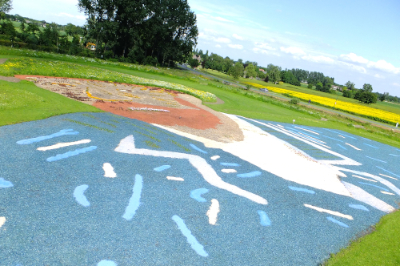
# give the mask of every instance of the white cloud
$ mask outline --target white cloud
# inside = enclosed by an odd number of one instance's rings
[[[306,55],[306,53],[301,49],[297,47],[290,47],[284,48],[286,47],[280,47],[280,50],[283,52],[297,56]]]
[[[60,17],[65,17],[76,18],[82,20],[86,20],[86,17],[83,15],[74,15],[62,12],[63,13],[55,14],[53,15]]]
[[[385,77],[379,74],[375,74],[374,77],[381,79],[384,79]]]
[[[214,45],[216,46],[214,47],[221,48],[221,45],[217,44],[218,45]]]
[[[234,21],[229,20],[221,17],[214,17],[215,19],[220,21],[233,23]]]
[[[265,50],[274,51],[277,49],[272,47],[267,43],[265,43],[255,42],[255,46],[258,48]]]
[[[387,72],[395,74],[399,74],[400,72],[400,68],[397,68],[390,63],[389,63],[384,60],[377,60],[379,61],[375,62],[370,61],[367,66],[370,68],[373,68]]]
[[[252,52],[259,53],[269,55],[281,56],[280,55],[280,54],[276,52],[268,50],[266,50],[256,47],[255,46],[252,50],[254,51]]]
[[[331,64],[335,63],[335,60],[329,57],[320,55],[318,56],[306,55],[301,57],[304,61],[305,60],[317,63],[326,63]]]
[[[230,44],[228,45],[230,48],[237,49],[243,49],[243,45],[235,44]]]
[[[230,39],[222,37],[219,37],[214,39],[215,42],[224,43],[230,43],[231,42]]]
[[[244,38],[236,34],[231,35],[236,39],[241,40],[245,39]]]
[[[400,87],[400,84],[395,82],[395,83],[392,84],[393,86]]]
[[[367,72],[365,68],[361,66],[352,64],[351,63],[341,62],[339,62],[343,65],[349,67],[349,68],[357,71],[361,73],[366,74]]]
[[[364,64],[366,64],[370,61],[360,56],[359,56],[353,53],[348,53],[350,54],[344,54],[340,55],[340,58],[345,61],[350,62]]]

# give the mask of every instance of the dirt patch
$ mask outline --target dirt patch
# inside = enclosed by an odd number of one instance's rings
[[[16,75],[17,78],[33,81],[37,86],[65,96],[94,106],[100,109],[114,114],[136,119],[150,123],[162,125],[195,135],[222,142],[226,142],[239,141],[243,140],[243,135],[240,129],[236,123],[226,116],[203,105],[201,100],[189,95],[161,88],[119,83],[70,78],[37,76],[33,75]],[[216,102],[222,105],[223,101],[220,100]]]
[[[5,58],[1,58],[0,60],[0,64],[2,64],[6,62],[8,60]]]
[[[17,83],[20,82],[20,79],[13,77],[0,76],[0,80],[4,80],[5,81]]]

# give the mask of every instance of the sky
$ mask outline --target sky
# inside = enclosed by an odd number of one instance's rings
[[[218,0],[187,0],[192,10],[197,16],[197,25],[199,29],[198,44],[196,48],[236,60],[257,62],[259,66],[277,65],[285,69],[299,68],[311,71],[323,72],[325,76],[334,77],[337,84],[344,84],[348,81],[354,82],[357,88],[361,88],[366,83],[371,84],[375,92],[388,92],[392,95],[400,96],[400,0],[360,0],[356,1],[342,0],[301,0],[260,1]],[[13,9],[9,13],[60,24],[72,23],[81,26],[85,24],[85,17],[77,7],[78,0],[13,0]]]

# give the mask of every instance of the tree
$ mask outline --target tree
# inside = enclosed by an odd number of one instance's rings
[[[243,75],[244,69],[243,64],[240,62],[236,62],[234,66],[230,68],[229,72],[228,74],[232,76],[233,76],[234,79],[238,79],[239,77]]]
[[[388,98],[389,94],[390,93],[386,92],[384,93],[379,96],[379,100],[383,102],[384,101]]]
[[[197,43],[198,29],[196,25],[196,16],[191,10],[186,0],[142,1],[118,0],[109,1],[87,0],[79,0],[78,5],[82,12],[83,10],[88,17],[87,24],[89,38],[96,40],[96,44],[99,49],[98,53],[103,53],[106,47],[110,47],[114,53],[120,57],[128,57],[130,61],[142,63],[149,56],[156,58],[158,62],[165,66],[175,62],[186,62],[192,53],[193,48]]]
[[[360,101],[361,102],[369,104],[372,103],[376,103],[377,101],[377,95],[371,92],[373,91],[372,86],[369,84],[364,84],[363,87],[363,89],[358,91],[357,92],[354,96],[354,99],[356,99]]]
[[[12,0],[0,0],[0,14],[1,12],[5,13],[9,12],[12,8]]]
[[[346,86],[349,90],[354,90],[355,88],[355,84],[350,81],[349,81],[345,84]]]
[[[247,77],[249,78],[253,78],[257,76],[256,69],[255,71],[255,67],[251,62],[246,68],[244,71],[246,76]]]
[[[198,67],[199,65],[199,61],[197,59],[193,58],[189,58],[188,61],[189,65],[193,68]]]
[[[373,89],[371,85],[369,84],[364,84],[363,86],[363,90],[366,92],[372,92]]]
[[[279,82],[280,78],[280,76],[281,68],[277,66],[270,64],[267,67],[268,80],[274,83],[275,83]]]
[[[323,84],[320,82],[319,81],[316,85],[316,90],[321,91],[323,91]]]
[[[323,90],[321,91],[328,92],[329,92],[331,88],[332,84],[333,86],[333,82],[332,78],[326,77],[324,77],[323,84]]]

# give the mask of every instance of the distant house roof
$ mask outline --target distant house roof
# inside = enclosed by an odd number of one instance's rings
[[[194,54],[192,58],[195,59],[197,59],[200,63],[201,61],[201,56],[200,55],[196,55]]]

